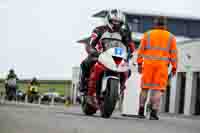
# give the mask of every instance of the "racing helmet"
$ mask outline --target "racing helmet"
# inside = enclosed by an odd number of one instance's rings
[[[10,68],[9,73],[14,73],[14,69],[11,69]]]
[[[107,23],[109,27],[113,30],[119,30],[124,23],[125,25],[125,17],[124,13],[117,9],[111,9],[113,10],[109,10],[107,15],[106,18]]]

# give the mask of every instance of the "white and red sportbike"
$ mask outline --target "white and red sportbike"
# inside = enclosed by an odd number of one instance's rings
[[[122,43],[120,34],[118,33],[113,33],[105,32],[102,37],[101,39],[103,43],[104,52],[103,52],[99,55],[97,63],[94,65],[101,65],[104,69],[104,70],[103,74],[101,74],[99,79],[96,83],[97,88],[96,92],[96,96],[99,106],[98,104],[101,114],[101,116],[105,118],[109,118],[112,114],[115,108],[116,103],[119,99],[121,90],[120,89],[120,74],[129,70],[128,55],[128,51],[126,46]],[[86,103],[86,99],[87,93],[86,93],[82,95],[82,108],[83,112],[87,115],[91,115],[95,113],[96,113],[97,109],[95,109],[90,106]]]

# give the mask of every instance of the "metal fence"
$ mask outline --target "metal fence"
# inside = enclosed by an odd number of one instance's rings
[[[14,103],[15,104],[33,104],[37,105],[35,104],[40,105],[70,105],[72,103],[69,98],[64,99],[60,100],[59,97],[54,96],[54,95],[44,98],[45,97],[41,95],[37,96],[39,97],[30,102],[29,96],[27,95],[23,96],[25,97],[20,97],[16,95],[13,99],[9,100],[5,93],[6,92],[0,92],[0,104]]]

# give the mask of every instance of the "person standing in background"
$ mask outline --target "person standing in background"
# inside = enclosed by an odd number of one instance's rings
[[[148,91],[150,91],[150,99],[149,103],[150,111],[150,120],[159,120],[158,113],[160,106],[160,99],[163,93],[165,92],[168,80],[168,68],[170,63],[172,66],[172,75],[176,75],[177,65],[177,52],[176,39],[174,35],[168,31],[167,30],[167,21],[166,17],[160,16],[161,17],[156,17],[154,21],[155,26],[154,29],[152,29],[146,32],[141,40],[141,42],[140,46],[138,50],[138,56],[137,60],[138,68],[138,72],[142,74],[141,85],[142,91],[141,89],[140,98],[139,113],[138,111],[139,118],[145,118],[144,114],[146,99],[147,101]]]

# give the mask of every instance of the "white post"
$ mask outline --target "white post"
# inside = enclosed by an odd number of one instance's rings
[[[71,101],[73,105],[74,103],[74,95],[75,91],[74,93],[75,89],[75,84],[73,80],[72,82],[71,95]]]
[[[160,105],[160,112],[164,113],[165,111],[166,99],[167,95],[166,90],[161,98]]]
[[[195,113],[195,106],[196,100],[195,102],[196,95],[197,81],[197,77],[198,75],[193,72],[187,72],[186,77],[186,86],[185,99],[184,110],[184,114],[187,115],[191,115]]]
[[[29,103],[28,102],[28,95],[26,95],[25,98],[25,104]]]
[[[52,95],[51,100],[51,105],[54,105],[54,95]]]
[[[17,89],[15,92],[15,100],[16,104],[18,104],[18,100],[17,93]]]
[[[41,103],[41,96],[39,96],[38,101],[39,106]]]
[[[169,112],[172,113],[178,113],[179,111],[180,94],[181,86],[181,73],[178,72],[171,80],[171,84],[170,95],[170,107]]]
[[[75,83],[73,91],[73,104],[76,104],[77,91],[77,83]]]
[[[15,99],[15,103],[18,104],[18,99],[16,95]]]
[[[3,93],[3,103],[7,102],[6,101],[6,95],[7,94]]]
[[[1,92],[0,97],[0,104],[3,104],[4,102],[4,96],[3,92]]]

